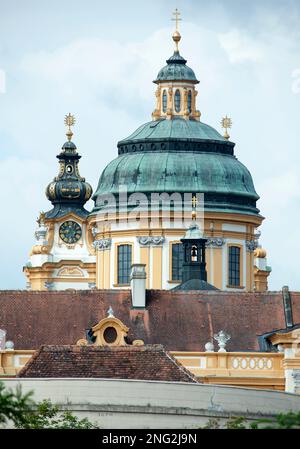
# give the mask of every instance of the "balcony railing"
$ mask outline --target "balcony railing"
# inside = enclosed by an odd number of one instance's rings
[[[267,387],[279,389],[284,389],[284,384],[283,353],[266,353],[224,352],[170,352],[173,356],[203,382],[251,386],[260,385],[261,388]]]

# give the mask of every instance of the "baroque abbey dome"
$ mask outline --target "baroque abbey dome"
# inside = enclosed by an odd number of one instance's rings
[[[119,156],[108,164],[101,175],[96,193],[93,198],[97,202],[93,212],[98,211],[97,198],[110,193],[117,195],[121,186],[126,185],[128,194],[136,192],[141,192],[147,194],[154,192],[204,193],[205,208],[215,210],[242,212],[250,214],[259,214],[255,204],[259,197],[255,190],[250,172],[234,155],[234,144],[226,140],[213,128],[199,121],[193,120],[187,120],[178,117],[171,120],[163,119],[147,123],[138,128],[132,135],[118,143]]]
[[[94,195],[95,207],[92,213],[97,213],[103,205],[102,197],[108,194],[118,195],[121,186],[126,186],[128,194],[139,192],[146,194],[163,192],[170,193],[204,193],[205,209],[227,212],[226,211],[258,215],[259,211],[256,207],[256,202],[259,198],[255,190],[250,172],[234,155],[234,144],[210,126],[200,121],[200,112],[196,110],[196,97],[195,84],[199,83],[192,69],[186,66],[186,61],[176,49],[173,56],[167,60],[167,66],[160,70],[154,83],[158,84],[157,99],[157,107],[153,114],[153,120],[142,125],[128,137],[118,143],[118,157],[108,164],[101,175],[97,189]]]

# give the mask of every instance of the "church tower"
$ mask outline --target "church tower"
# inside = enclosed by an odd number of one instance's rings
[[[193,234],[200,232],[205,236],[199,248],[205,256],[205,282],[216,289],[226,291],[264,291],[268,289],[267,281],[271,268],[267,265],[266,252],[259,245],[259,228],[263,220],[257,205],[258,197],[250,172],[238,159],[228,132],[232,125],[230,117],[224,117],[221,123],[225,131],[224,135],[202,121],[202,116],[197,107],[197,91],[198,79],[179,50],[181,36],[178,29],[179,13],[175,11],[176,29],[172,37],[176,48],[154,80],[156,101],[151,121],[143,124],[128,137],[118,142],[118,156],[104,168],[93,196],[94,208],[90,213],[83,207],[92,195],[92,188],[79,173],[78,166],[80,157],[72,140],[74,119],[70,114],[66,117],[67,139],[59,156],[59,175],[47,186],[46,193],[53,206],[49,212],[40,216],[36,233],[36,243],[32,249],[29,262],[24,268],[29,288],[37,290],[84,289],[95,287],[99,289],[130,289],[131,264],[145,264],[147,289],[174,289],[184,282],[184,262],[189,272],[198,266],[184,259],[184,243],[191,243],[183,239],[190,225],[193,198],[203,198],[201,219],[193,229]]]
[[[108,164],[102,173],[93,199],[96,204],[88,219],[95,238],[94,244],[97,252],[96,273],[96,288],[129,288],[131,263],[146,264],[147,289],[171,289],[180,285],[183,279],[182,267],[184,258],[182,240],[189,225],[176,220],[180,213],[180,203],[188,206],[184,208],[190,217],[191,198],[201,194],[205,197],[201,231],[206,237],[206,258],[207,282],[219,290],[236,291],[266,290],[270,271],[265,258],[262,262],[254,251],[259,247],[257,230],[263,221],[256,204],[259,198],[255,190],[251,173],[235,156],[235,145],[230,139],[228,130],[231,126],[231,119],[226,116],[221,122],[226,134],[222,135],[216,130],[201,121],[201,114],[197,108],[197,86],[199,82],[195,74],[179,51],[180,34],[178,28],[179,13],[176,9],[176,29],[172,37],[175,44],[175,51],[158,74],[154,82],[157,86],[155,107],[151,121],[142,125],[127,138],[118,142],[118,157]],[[266,257],[265,251],[260,251],[258,255]],[[153,204],[153,196],[160,198]],[[169,204],[162,200],[169,197]],[[137,223],[137,215],[141,218]],[[111,206],[107,207],[112,198]]]
[[[87,219],[89,212],[83,207],[90,198],[92,193],[92,188],[79,173],[79,161],[81,157],[78,153],[76,146],[71,140],[73,135],[71,128],[75,122],[74,117],[69,113],[65,118],[65,123],[68,128],[66,135],[68,140],[63,146],[57,157],[59,161],[59,173],[46,188],[46,196],[53,206],[51,210],[45,213],[41,213],[38,221],[38,226],[35,234],[36,242],[31,251],[29,261],[24,268],[28,283],[28,288],[34,290],[62,290],[70,288],[79,289],[87,289],[95,286],[95,262],[94,249],[89,238],[87,228]]]

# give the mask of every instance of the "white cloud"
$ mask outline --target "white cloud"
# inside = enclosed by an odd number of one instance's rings
[[[10,236],[2,241],[2,255],[8,262],[5,267],[5,276],[0,288],[24,286],[21,270],[32,244],[36,217],[40,209],[46,209],[51,207],[44,194],[45,187],[56,174],[58,167],[55,157],[64,141],[63,116],[70,111],[76,115],[77,123],[74,132],[74,139],[81,154],[80,171],[95,188],[100,174],[108,162],[117,156],[116,144],[118,140],[127,136],[144,121],[150,120],[155,101],[155,87],[151,82],[172,52],[171,28],[163,28],[142,41],[124,39],[122,44],[111,38],[77,38],[51,50],[35,51],[23,55],[21,61],[15,61],[13,76],[8,72],[7,79],[10,89],[1,98],[0,131],[8,134],[8,145],[4,149],[8,155],[19,154],[0,161],[0,177],[8,189],[0,194],[1,204],[6,204],[5,216],[17,218],[3,220],[0,224],[1,235]],[[185,21],[180,50],[200,80],[198,102],[204,121],[219,129],[221,115],[228,113],[233,116],[232,139],[237,142],[236,155],[250,170],[256,181],[256,189],[261,197],[260,208],[266,220],[263,226],[262,243],[266,245],[273,270],[270,283],[273,288],[279,288],[286,282],[299,289],[300,284],[294,270],[300,245],[291,230],[286,231],[292,219],[300,221],[299,204],[300,185],[297,171],[300,161],[300,156],[295,143],[298,139],[295,127],[299,105],[291,103],[287,93],[291,94],[291,70],[286,74],[285,67],[299,67],[299,62],[285,40],[278,38],[275,46],[264,37],[252,37],[243,30],[235,29],[219,34]],[[278,237],[284,232],[284,246],[289,249],[289,256],[283,260],[280,255]],[[285,64],[279,63],[278,54],[284,55]],[[251,63],[251,73],[245,63]],[[270,31],[273,42],[276,37]]]
[[[16,157],[10,157],[0,161],[0,172],[1,186],[0,193],[0,202],[2,206],[2,219],[0,223],[1,246],[2,256],[6,262],[1,264],[1,283],[7,288],[25,287],[25,278],[22,273],[22,267],[26,262],[32,245],[34,241],[34,224],[39,212],[45,207],[44,187],[48,172],[47,166],[39,160],[26,159],[22,160]]]
[[[221,46],[225,51],[231,63],[254,62],[256,63],[262,60],[264,55],[264,48],[262,44],[255,41],[253,37],[249,36],[237,29],[233,29],[228,32],[219,34],[218,37]]]

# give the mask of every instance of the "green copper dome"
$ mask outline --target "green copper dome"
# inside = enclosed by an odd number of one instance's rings
[[[83,206],[90,198],[92,194],[92,188],[79,173],[79,161],[81,157],[78,153],[76,145],[72,141],[68,141],[63,145],[62,150],[57,156],[60,166],[59,173],[47,187],[46,190],[46,195],[48,199],[52,203],[53,207],[50,211],[46,212],[46,218],[55,218],[62,217],[72,212],[85,218],[89,213]]]
[[[169,120],[166,119],[148,122],[142,125],[133,133],[125,139],[119,142],[118,147],[132,143],[135,141],[163,139],[182,139],[180,140],[193,139],[199,141],[209,140],[212,141],[227,143],[226,139],[212,127],[196,120],[186,120],[180,117]]]
[[[204,210],[240,213],[258,215],[259,211],[256,207],[256,202],[259,198],[255,190],[250,172],[234,155],[234,143],[226,139],[212,127],[199,121],[195,103],[188,103],[188,92],[192,101],[195,99],[194,86],[186,86],[198,82],[192,69],[186,66],[186,61],[176,50],[173,55],[167,62],[167,66],[162,69],[154,82],[158,84],[176,81],[176,87],[169,86],[167,102],[164,106],[160,88],[156,92],[157,106],[153,114],[154,120],[142,125],[128,137],[118,142],[118,157],[107,165],[101,176],[96,192],[93,197],[95,204],[92,214],[105,210],[107,206],[108,195],[115,195],[116,206],[121,208],[124,204],[123,196],[118,195],[126,189],[128,197],[133,193],[144,193],[151,202],[152,194],[168,193],[193,194],[204,193]],[[176,94],[173,89],[180,89],[187,94],[180,95],[179,110],[176,110]],[[173,40],[178,44],[180,37],[179,33],[174,33]],[[172,203],[170,207],[178,207]]]
[[[129,193],[138,192],[190,192],[213,193],[234,194],[254,199],[258,199],[251,176],[247,168],[234,157],[221,154],[197,153],[188,153],[148,152],[146,153],[131,153],[120,156],[108,164],[101,176],[95,196],[108,193],[119,194],[119,186],[126,185]]]
[[[193,70],[185,64],[187,61],[180,55],[178,51],[175,51],[172,57],[167,60],[167,65],[160,70],[155,81],[153,82],[158,83],[164,81],[189,81],[195,84],[200,83],[197,79]]]
[[[97,190],[93,198],[95,202],[94,213],[102,209],[103,205],[103,197],[108,194],[118,195],[120,186],[126,186],[128,195],[137,192],[142,192],[148,196],[152,193],[204,193],[205,209],[252,214],[259,214],[256,203],[259,198],[255,190],[250,172],[233,154],[234,144],[225,140],[212,128],[199,122],[189,122],[182,119],[159,122],[153,131],[149,123],[142,126],[127,139],[119,142],[119,157],[113,160],[105,169],[100,178]],[[186,132],[191,129],[190,135]],[[179,133],[179,129],[185,130]]]

